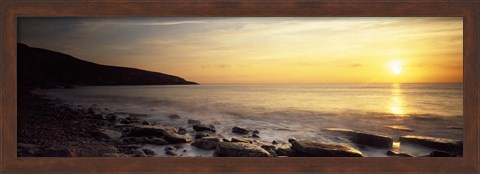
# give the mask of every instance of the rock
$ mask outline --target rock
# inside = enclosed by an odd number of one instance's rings
[[[269,152],[260,147],[259,146],[248,143],[234,142],[222,142],[218,143],[216,150],[215,148],[214,156],[221,157],[267,157],[271,156]]]
[[[90,135],[96,139],[105,139],[107,140],[112,138],[101,131],[97,130],[93,130],[89,132]]]
[[[177,156],[177,151],[176,153],[177,149],[173,146],[168,146],[165,148],[165,152],[167,155],[176,156]]]
[[[247,129],[235,126],[235,127],[232,128],[232,133],[235,133],[243,135],[249,134],[249,131]]]
[[[222,141],[225,142],[231,142],[231,141],[225,138],[223,138]]]
[[[205,138],[198,139],[191,144],[191,145],[201,149],[207,150],[211,150],[215,149],[218,143],[221,142],[220,138],[214,137],[203,137]]]
[[[276,145],[274,144],[278,144],[279,143],[275,140],[273,140],[272,143],[272,144]]]
[[[255,130],[251,133],[255,134],[259,134],[259,131],[257,130]]]
[[[386,152],[386,155],[391,156],[406,157],[413,157],[412,155],[405,153],[394,152],[390,150]]]
[[[170,146],[165,147],[165,150],[172,150],[176,151],[178,149],[174,147],[176,146],[168,145]]]
[[[193,129],[196,131],[200,132],[205,131],[216,132],[214,125],[210,124],[209,125],[199,124],[195,124],[197,125],[193,125]]]
[[[132,122],[130,120],[126,119],[121,119],[120,122],[122,124],[131,124]]]
[[[261,138],[257,135],[259,134],[253,133],[252,136],[254,138]]]
[[[133,149],[133,156],[136,157],[146,157],[147,156],[144,151],[139,149],[135,149],[134,151]]]
[[[441,151],[433,151],[427,156],[432,157],[454,157],[456,156],[452,154],[447,152]]]
[[[182,118],[178,115],[176,114],[172,114],[168,116],[170,119],[180,119]]]
[[[289,138],[288,141],[290,143],[294,143],[292,142],[298,141],[294,138]]]
[[[254,143],[250,140],[244,139],[235,138],[231,138],[231,142],[237,142],[250,143]]]
[[[111,122],[116,122],[117,118],[118,117],[114,114],[110,113],[106,115],[105,118],[107,120]]]
[[[104,129],[99,131],[101,131],[101,132],[109,137],[108,139],[119,139],[122,135],[122,133],[121,132],[109,129]]]
[[[191,142],[191,139],[187,137],[182,136],[176,133],[174,132],[176,132],[174,128],[167,127],[149,126],[137,126],[130,130],[129,136],[139,137],[140,136],[155,137],[159,137],[164,138],[167,142],[172,143],[186,143]]]
[[[278,156],[286,156],[291,157],[295,156],[296,152],[292,149],[289,147],[281,146],[283,147],[277,147],[275,151]]]
[[[128,137],[124,139],[124,142],[131,143],[139,144],[143,144],[150,143],[150,140],[146,137]]]
[[[156,154],[153,150],[149,149],[142,149],[143,152],[147,155],[155,155]]]
[[[181,135],[185,135],[187,132],[185,128],[181,127],[180,127],[177,132],[177,133]]]
[[[331,144],[323,143],[308,141],[294,141],[292,144],[292,149],[297,152],[297,155],[304,156],[325,157],[363,157],[362,153],[358,150],[354,148],[344,145]]]
[[[150,124],[146,121],[144,121],[143,120],[142,125],[148,125]]]
[[[157,145],[164,145],[169,144],[167,141],[162,138],[154,138],[150,140],[149,143]]]
[[[393,143],[393,139],[391,137],[383,135],[373,133],[361,132],[348,129],[336,128],[326,128],[325,131],[327,131],[338,134],[343,135],[351,141],[358,144],[376,147],[383,148],[387,148],[392,147]]]
[[[187,123],[190,124],[197,125],[202,123],[198,120],[190,119],[188,119]]]
[[[403,143],[408,143],[420,145],[428,147],[439,150],[451,152],[456,152],[463,151],[463,145],[461,141],[451,139],[441,138],[430,137],[422,136],[407,135],[405,136],[400,137],[400,142]]]
[[[396,130],[408,132],[413,132],[413,129],[410,128],[405,126],[399,125],[389,125],[391,126],[387,126],[385,127],[389,128],[393,130]]]
[[[202,132],[198,132],[197,134],[196,132],[195,138],[198,139],[205,137],[209,137],[210,135],[208,133]]]

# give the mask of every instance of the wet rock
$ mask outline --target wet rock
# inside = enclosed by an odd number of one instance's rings
[[[209,137],[210,135],[207,133],[203,132],[200,132],[196,133],[195,137],[196,139],[200,139],[205,137]]]
[[[180,127],[177,132],[177,133],[181,135],[185,135],[187,132],[185,128],[181,127]]]
[[[216,150],[215,148],[214,156],[221,157],[268,157],[272,155],[267,151],[260,147],[259,146],[248,143],[234,142],[220,142],[217,146]]]
[[[146,121],[144,121],[143,120],[142,125],[148,125],[150,124]]]
[[[286,156],[291,157],[295,156],[296,152],[294,150],[287,146],[283,146],[281,147],[277,147],[275,151],[278,156]]]
[[[386,155],[391,156],[406,157],[413,157],[412,155],[405,153],[394,152],[390,150],[386,152]]]
[[[288,141],[290,143],[294,143],[292,142],[298,141],[294,138],[289,138]]]
[[[255,130],[251,133],[254,134],[259,134],[259,131],[257,130]]]
[[[149,142],[149,143],[157,145],[164,145],[169,144],[167,141],[162,138],[152,138]]]
[[[201,149],[207,150],[211,150],[215,149],[218,143],[221,142],[220,138],[214,137],[203,137],[205,138],[198,139],[191,144],[191,145]]]
[[[119,139],[122,135],[122,133],[121,132],[109,129],[104,129],[99,131],[103,132],[102,133],[109,137],[108,139]]]
[[[257,134],[253,133],[252,136],[254,138],[259,138],[261,137]]]
[[[143,150],[139,149],[135,149],[134,151],[133,149],[133,156],[136,157],[147,157],[147,156]]]
[[[123,141],[128,143],[143,144],[150,143],[150,140],[146,137],[125,137]]]
[[[439,138],[422,136],[407,135],[405,136],[400,137],[400,142],[403,143],[408,143],[420,145],[443,151],[454,152],[462,151],[463,147],[462,146],[462,142],[457,140],[443,138]]]
[[[170,119],[180,119],[182,118],[178,115],[176,114],[172,114],[168,116]]]
[[[167,127],[149,126],[137,126],[130,130],[129,136],[139,137],[140,136],[155,137],[159,137],[163,138],[170,143],[186,143],[191,142],[191,139],[187,137],[177,134],[174,128]]]
[[[101,131],[97,130],[93,130],[89,132],[90,135],[96,139],[105,139],[107,140],[112,138]]]
[[[433,151],[427,156],[432,157],[455,157],[455,155],[444,151]]]
[[[153,150],[149,149],[142,149],[143,152],[147,155],[155,155],[156,154]]]
[[[177,156],[178,155],[176,151],[178,150],[173,146],[167,146],[165,149],[165,154],[173,156]]]
[[[225,138],[223,138],[222,141],[225,142],[231,142],[231,141]]]
[[[131,124],[132,122],[130,120],[126,119],[121,119],[120,122],[122,124]]]
[[[276,145],[274,144],[278,144],[279,143],[275,140],[273,140],[272,143],[272,144]]]
[[[392,147],[393,143],[393,139],[391,137],[383,135],[373,133],[354,131],[354,130],[338,128],[327,128],[323,130],[333,133],[334,133],[345,136],[351,141],[354,143],[375,147],[383,148],[387,148]]]
[[[110,113],[106,115],[105,118],[107,120],[111,122],[116,122],[117,120],[117,116],[114,114]]]
[[[297,152],[297,155],[302,156],[326,157],[363,157],[362,153],[358,150],[354,148],[344,145],[331,144],[323,143],[308,141],[294,141],[292,144],[292,149]]]
[[[244,135],[249,134],[249,130],[247,130],[247,129],[235,126],[235,127],[232,128],[232,133],[234,133]]]
[[[190,119],[188,119],[187,123],[189,124],[198,125],[196,124],[200,124],[202,123],[198,120]]]
[[[193,125],[193,129],[198,132],[206,131],[215,132],[216,132],[214,125],[210,124],[209,125],[199,124],[195,124],[197,125]]]
[[[249,143],[253,143],[251,140],[239,138],[231,138],[231,142],[238,142]]]

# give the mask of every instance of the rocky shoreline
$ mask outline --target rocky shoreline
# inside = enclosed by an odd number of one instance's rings
[[[231,125],[231,133],[236,136],[228,139],[217,131],[213,124],[205,124],[198,120],[186,119],[184,127],[173,127],[155,122],[149,122],[142,119],[146,115],[131,113],[108,112],[108,108],[101,109],[94,105],[84,108],[79,108],[33,93],[26,89],[18,89],[18,131],[17,156],[22,157],[144,157],[167,156],[180,156],[190,150],[192,146],[196,149],[211,152],[212,156],[219,157],[280,157],[284,156],[293,157],[363,157],[362,150],[345,144],[336,144],[312,141],[298,140],[293,137],[288,140],[276,140],[272,142],[266,142],[259,139],[262,135],[260,131]],[[384,149],[386,155],[394,157],[413,157],[414,155],[401,152],[394,147],[394,143],[411,144],[431,148],[433,152],[420,156],[443,157],[462,156],[462,141],[440,138],[409,135],[400,137],[398,140],[388,136],[373,133],[337,128],[328,128],[323,131],[345,139],[354,144]],[[150,149],[151,146],[162,146],[164,150],[160,152]],[[179,115],[171,114],[169,119],[182,119]],[[402,131],[409,130],[401,127]]]

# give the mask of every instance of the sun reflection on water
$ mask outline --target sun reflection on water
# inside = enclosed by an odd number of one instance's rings
[[[394,115],[401,116],[404,114],[404,110],[403,106],[404,104],[404,100],[402,96],[402,93],[401,84],[395,83],[396,84],[392,84],[391,92],[390,105],[389,104],[390,113]]]

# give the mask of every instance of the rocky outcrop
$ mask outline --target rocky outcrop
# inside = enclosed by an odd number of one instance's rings
[[[193,129],[196,131],[200,132],[205,131],[216,132],[214,125],[210,124],[209,125],[201,124],[195,124],[197,125],[193,125]]]
[[[232,128],[232,133],[240,134],[242,135],[246,135],[250,133],[250,131],[244,128],[238,127],[236,126]]]
[[[328,128],[323,130],[325,130],[325,131],[345,136],[346,137],[351,141],[354,143],[375,147],[383,148],[387,148],[392,147],[393,143],[393,139],[391,137],[374,133],[365,132],[361,132],[348,129],[336,128]]]
[[[252,144],[248,143],[236,142],[220,142],[217,146],[217,147],[214,153],[214,156],[221,157],[267,157],[271,156],[270,153],[259,146]]]
[[[191,142],[191,139],[187,137],[177,134],[174,128],[167,127],[149,126],[137,126],[133,128],[132,128],[129,134],[129,136],[138,137],[144,136],[149,137],[158,137],[162,138],[168,142],[171,143],[186,143]]]
[[[428,147],[439,150],[451,152],[459,152],[463,151],[463,143],[460,141],[451,139],[422,136],[407,135],[405,136],[400,137],[400,142],[403,143],[408,143],[420,145]]]
[[[191,145],[201,149],[207,150],[211,150],[215,149],[219,142],[221,142],[221,139],[216,137],[203,137],[205,138],[198,139],[191,144]]]
[[[292,149],[295,151],[297,156],[323,157],[363,157],[362,153],[358,150],[354,148],[344,145],[332,144],[322,143],[310,141],[293,141],[292,144]]]

